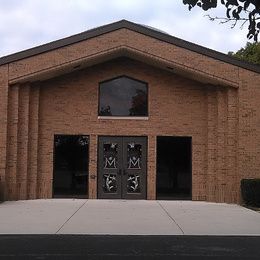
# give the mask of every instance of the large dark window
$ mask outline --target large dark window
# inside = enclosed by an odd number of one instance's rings
[[[88,166],[89,144],[89,137],[84,135],[54,135],[54,161],[53,184],[53,196],[56,197],[86,197],[88,192]]]
[[[192,141],[191,137],[161,136],[157,138],[157,178],[156,185],[157,199],[191,199],[192,194],[191,190],[192,186],[192,156],[191,147]]]
[[[143,82],[124,76],[123,76],[100,83],[99,90],[99,116],[148,116],[147,86],[147,84]]]

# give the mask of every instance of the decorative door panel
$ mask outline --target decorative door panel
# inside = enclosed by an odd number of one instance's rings
[[[99,167],[98,182],[98,197],[102,198],[145,199],[146,197],[146,175],[147,145],[145,137],[99,137]]]
[[[121,138],[115,137],[108,137],[110,138],[103,137],[99,137],[99,163],[98,190],[99,198],[121,198],[121,176],[122,172],[121,168],[122,160],[122,149]]]
[[[123,165],[122,186],[122,190],[123,198],[142,199],[146,199],[146,167],[147,163],[146,146],[146,137],[123,137]]]

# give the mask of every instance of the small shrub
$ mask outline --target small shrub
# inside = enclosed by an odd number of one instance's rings
[[[244,201],[246,204],[247,205],[258,207],[260,207],[260,179],[242,179],[241,182],[241,191],[242,197]]]

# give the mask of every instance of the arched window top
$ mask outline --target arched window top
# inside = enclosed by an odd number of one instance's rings
[[[99,85],[99,116],[125,116],[129,117],[134,116],[148,116],[148,97],[147,83],[125,76],[121,76],[119,77],[102,82]]]

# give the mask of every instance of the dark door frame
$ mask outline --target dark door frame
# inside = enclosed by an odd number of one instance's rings
[[[97,194],[99,199],[147,199],[147,159],[148,151],[147,153],[148,136],[125,136],[103,135],[99,135],[98,138],[98,149],[97,168],[98,172],[97,177]],[[117,194],[113,193],[106,193],[102,192],[102,181],[103,173],[100,172],[103,171],[101,164],[101,159],[103,154],[100,147],[102,139],[112,140],[116,141],[117,139],[121,144],[118,149],[119,149],[119,156],[118,161],[120,165],[118,170],[116,171],[119,177],[120,181],[119,188]],[[129,175],[129,171],[126,166],[127,160],[126,161],[127,155],[127,151],[122,147],[125,147],[127,143],[139,139],[139,142],[146,148],[142,151],[142,155],[145,160],[142,164],[143,165],[142,170],[141,178],[141,189],[141,193],[128,193],[126,188],[127,180],[127,176]],[[133,169],[129,170],[133,172],[138,172],[138,170]],[[125,183],[125,185],[122,184]]]

